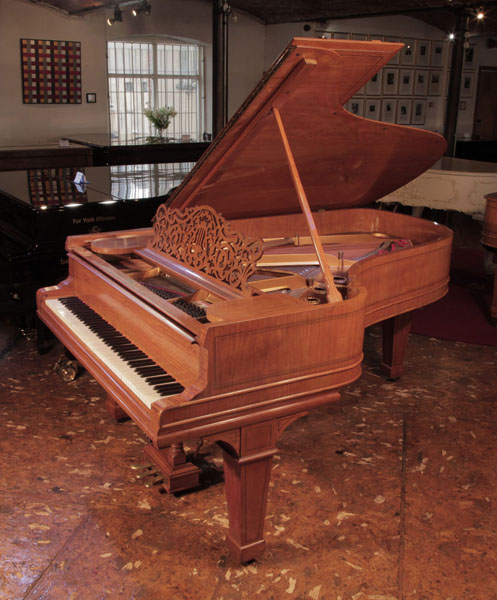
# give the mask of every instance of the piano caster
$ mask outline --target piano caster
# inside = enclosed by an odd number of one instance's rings
[[[69,382],[74,381],[78,374],[79,366],[77,360],[69,359],[65,357],[61,357],[54,366],[54,370],[59,377],[65,382]]]

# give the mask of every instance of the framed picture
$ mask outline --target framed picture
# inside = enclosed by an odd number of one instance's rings
[[[397,106],[397,99],[392,99],[387,98],[382,100],[381,120],[385,122],[391,123],[395,122]]]
[[[475,69],[476,63],[476,46],[472,45],[464,49],[464,54],[463,69]]]
[[[349,100],[347,109],[353,114],[357,116],[363,116],[364,112],[364,99],[360,98],[353,98]]]
[[[334,39],[339,39],[346,40],[350,39],[350,35],[349,33],[339,32],[333,32],[333,34],[332,34]]]
[[[397,52],[388,63],[390,65],[395,64],[399,64],[400,56],[400,52]],[[387,37],[387,35],[384,39],[385,42],[399,42],[399,38],[393,37]]]
[[[374,120],[380,120],[380,113],[381,101],[378,99],[366,99],[365,104],[365,117]]]
[[[459,96],[467,98],[472,97],[474,92],[474,84],[475,72],[463,71],[461,81],[461,92]]]
[[[412,101],[411,99],[405,100],[403,99],[398,101],[397,108],[397,117],[396,122],[399,124],[410,124],[411,120]]]
[[[376,73],[366,85],[366,91],[367,95],[381,95],[382,91],[381,83],[382,81],[383,70],[381,70],[377,73]]]
[[[425,121],[426,105],[426,99],[420,100],[417,99],[413,101],[411,121],[412,124],[420,125],[424,125]]]
[[[443,67],[444,61],[445,43],[440,41],[432,41],[431,46],[431,56],[430,65],[433,67]]]
[[[404,42],[404,46],[400,53],[400,63],[403,65],[414,65],[415,60],[416,46],[415,40],[411,39],[406,39],[402,41]]]
[[[82,104],[82,89],[81,42],[77,41],[43,40],[37,39],[20,39],[21,63],[22,98],[24,104]]]
[[[430,66],[430,41],[422,40],[418,40],[416,44],[416,55],[415,62],[416,66]]]
[[[96,93],[86,93],[86,102],[89,103],[96,103]]]
[[[390,68],[385,68],[383,74],[383,95],[396,95],[398,91],[398,69]]]
[[[412,95],[413,91],[414,79],[414,69],[401,69],[400,72],[398,93],[401,95]]]
[[[442,94],[443,71],[430,71],[429,77],[428,90],[428,95],[433,96],[438,96]]]
[[[419,96],[426,96],[428,91],[429,72],[424,70],[416,70],[414,78],[414,87],[413,94]]]

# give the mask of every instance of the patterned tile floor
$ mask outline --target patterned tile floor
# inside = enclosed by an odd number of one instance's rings
[[[344,390],[340,401],[295,423],[284,435],[273,468],[265,529],[268,548],[262,560],[246,566],[237,565],[228,557],[224,541],[227,518],[222,482],[179,497],[164,495],[134,479],[130,464],[142,462],[143,435],[132,422],[113,423],[104,408],[104,393],[87,373],[67,385],[54,374],[53,365],[62,352],[60,345],[40,358],[33,341],[18,336],[12,327],[4,326],[0,339],[0,600],[35,599],[236,600],[240,599],[385,600],[497,600],[497,443],[497,349],[411,335],[405,375],[397,382],[388,382],[378,373],[380,330],[373,328],[367,332],[363,378]],[[211,463],[220,463],[215,447],[209,450]]]

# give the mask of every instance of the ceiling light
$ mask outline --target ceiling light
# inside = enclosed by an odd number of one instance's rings
[[[119,4],[115,4],[114,9],[114,16],[111,20],[111,18],[107,18],[106,21],[108,26],[112,26],[114,22],[122,22],[122,13]]]
[[[141,0],[137,5],[133,7],[132,12],[133,16],[137,16],[141,13],[146,14],[144,15],[149,16],[151,12],[151,4],[147,1],[149,0]]]
[[[479,20],[483,20],[485,16],[482,10],[483,9],[479,9],[476,15],[476,18]]]

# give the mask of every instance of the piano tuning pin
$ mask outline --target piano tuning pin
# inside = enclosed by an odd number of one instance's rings
[[[164,479],[163,475],[159,473],[153,479],[149,479],[145,482],[144,486],[148,488],[152,487],[157,484],[162,483]]]

